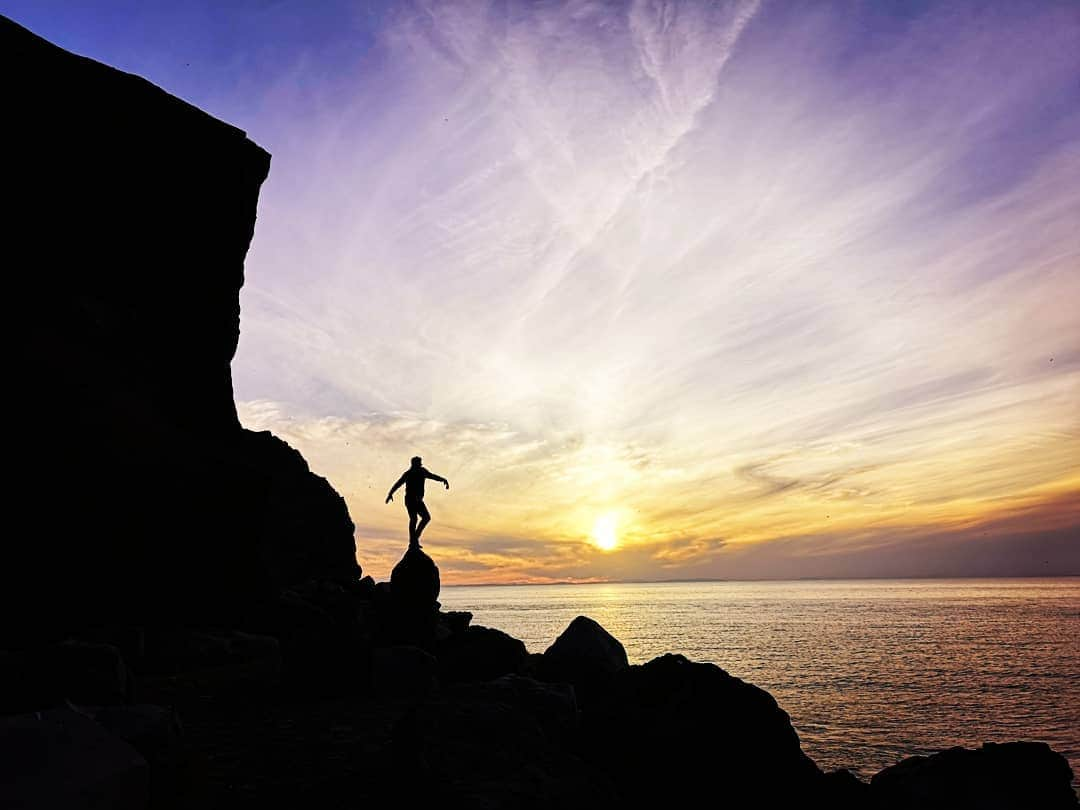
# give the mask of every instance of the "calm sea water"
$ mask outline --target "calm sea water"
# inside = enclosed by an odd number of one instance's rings
[[[472,610],[475,623],[499,628],[524,641],[530,651],[542,652],[577,614],[590,615],[621,640],[634,664],[667,652],[680,652],[693,660],[714,662],[730,673],[770,691],[791,717],[807,753],[826,769],[846,767],[866,777],[908,755],[930,752],[954,745],[977,746],[986,741],[1043,740],[1068,757],[1075,774],[1080,774],[1080,578],[1046,579],[741,582],[527,586],[445,587],[440,598],[445,609]]]

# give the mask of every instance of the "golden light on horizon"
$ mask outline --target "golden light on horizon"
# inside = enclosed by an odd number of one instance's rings
[[[617,515],[613,512],[608,512],[597,517],[592,530],[593,543],[599,548],[605,551],[612,551],[618,546],[617,522]]]

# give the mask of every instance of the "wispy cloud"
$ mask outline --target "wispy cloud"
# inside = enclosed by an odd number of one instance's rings
[[[291,132],[303,151],[277,151],[248,268],[242,347],[235,366],[244,421],[283,433],[343,490],[361,527],[360,555],[388,565],[402,516],[380,502],[387,486],[415,451],[456,484],[448,498],[433,495],[432,543],[444,545],[453,580],[747,571],[750,556],[781,573],[808,548],[840,564],[849,552],[896,569],[891,547],[931,534],[955,543],[967,524],[1078,491],[1080,400],[1080,191],[1080,18],[1064,5],[934,4],[914,15],[868,3],[849,13],[832,4],[548,3],[402,5],[382,20],[367,67],[339,78],[322,113]],[[593,519],[608,510],[619,514],[624,547],[607,555],[587,542]]]

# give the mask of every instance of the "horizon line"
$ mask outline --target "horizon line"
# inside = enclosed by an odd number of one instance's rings
[[[621,584],[672,584],[725,582],[730,583],[755,582],[822,582],[845,581],[849,582],[870,581],[972,580],[1045,579],[1080,579],[1080,572],[1059,574],[972,575],[882,576],[845,577],[725,578],[622,579],[590,581],[560,580],[547,582],[518,581],[514,582],[484,582],[444,584],[443,588],[463,587],[552,586],[564,585],[587,586]]]

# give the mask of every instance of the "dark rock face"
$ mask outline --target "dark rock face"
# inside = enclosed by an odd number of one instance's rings
[[[570,685],[547,683],[516,674],[509,674],[485,682],[458,685],[451,688],[450,695],[463,698],[482,699],[512,705],[530,715],[538,722],[549,737],[556,740],[570,741],[579,727],[579,716],[574,690]]]
[[[241,670],[256,669],[261,671],[280,667],[280,646],[277,638],[236,631],[198,631],[176,630],[172,631],[156,631],[149,634],[146,643],[147,654],[141,668],[151,673],[184,673],[222,669]]]
[[[282,664],[281,644],[277,638],[234,631],[201,632],[184,630],[148,632],[146,643],[147,653],[140,663],[140,700],[144,689],[153,693],[155,702],[173,704],[191,695],[215,695],[232,697],[269,693],[277,688],[281,678]]]
[[[316,599],[327,594],[323,589],[287,589],[260,617],[259,631],[276,639],[280,642],[283,679],[293,687],[309,693],[334,691],[355,677],[353,659],[361,650],[356,647],[362,633],[359,623],[360,615],[356,609],[346,616],[347,606],[337,603],[339,599]],[[344,593],[332,594],[344,600]]]
[[[457,634],[452,635],[439,646],[440,674],[445,683],[492,680],[501,676],[520,672],[528,656],[524,643],[499,630],[480,626],[472,626]]]
[[[130,745],[87,716],[66,707],[44,712],[0,718],[0,749],[4,754],[0,759],[0,805],[15,808],[69,808],[73,810],[96,808],[115,808],[119,810],[141,810],[146,807],[150,794],[150,775],[147,761]]]
[[[467,630],[473,617],[471,612],[467,611],[449,611],[441,614],[441,619],[447,633],[451,634],[462,633]]]
[[[233,401],[230,364],[239,336],[239,298],[245,254],[252,237],[259,189],[268,172],[270,156],[237,130],[143,80],[62,50],[0,17],[0,68],[10,78],[4,99],[5,145],[12,158],[5,168],[4,191],[15,218],[8,223],[9,323],[21,347],[7,379],[21,406],[12,464],[19,469],[10,522],[24,526],[19,543],[6,544],[1,568],[19,573],[4,593],[0,647],[27,643],[121,620],[129,623],[238,624],[252,604],[271,597],[276,588],[314,576],[356,577],[352,524],[339,496],[279,439],[240,430]]]
[[[585,737],[583,745],[610,774],[617,775],[621,792],[640,801],[688,802],[697,796],[709,795],[721,790],[729,802],[753,801],[755,806],[781,806],[815,793],[822,774],[803,752],[787,715],[767,692],[731,676],[715,665],[691,662],[679,655],[666,655],[639,666],[633,666],[619,673],[584,710]]]
[[[383,647],[376,650],[372,660],[372,688],[376,694],[393,698],[426,698],[438,689],[438,663],[430,652],[406,645],[393,647]]]
[[[595,621],[585,616],[578,616],[545,652],[539,662],[540,671],[546,680],[571,682],[580,689],[587,692],[592,687],[599,686],[616,674],[628,667],[628,659],[623,645]]]
[[[824,774],[815,792],[810,793],[813,805],[832,810],[862,810],[870,805],[870,786],[845,768]]]
[[[67,701],[80,704],[111,704],[128,702],[133,698],[135,686],[133,676],[119,651],[110,645],[68,641],[31,650],[0,653],[0,712],[9,713],[26,712],[49,708]]]
[[[377,649],[373,654],[371,679],[372,687],[376,694],[404,698],[424,698],[435,692],[438,687],[437,669],[438,665],[434,656],[423,650],[412,646],[403,645]]]
[[[400,611],[410,614],[423,615],[433,615],[438,606],[437,600],[441,589],[439,571],[433,560],[421,550],[410,548],[394,567],[391,574],[391,593],[395,604]]]
[[[1077,797],[1071,786],[1072,772],[1065,758],[1042,743],[1015,742],[1003,744],[986,743],[978,750],[954,748],[926,757],[911,757],[878,773],[871,779],[871,793],[875,806],[888,810],[1007,810],[1026,808],[1053,810],[1080,807]]]
[[[557,694],[543,697],[544,685],[526,686],[522,681],[472,685],[419,705],[404,717],[393,732],[393,753],[401,787],[394,800],[404,806],[437,806],[491,808],[592,808],[617,806],[613,786],[567,746],[562,737],[570,705]]]
[[[326,479],[311,472],[304,457],[285,442],[267,431],[257,432],[244,430],[239,433],[238,459],[248,467],[251,478],[262,481],[267,493],[259,518],[262,522],[259,547],[263,566],[272,586],[277,590],[313,579],[336,579],[351,583],[360,577],[361,570],[356,560],[354,527],[344,500],[332,487]]]
[[[181,733],[177,715],[167,707],[145,704],[98,707],[91,712],[92,718],[114,735],[128,743],[149,762],[154,763],[160,761],[176,748]]]

